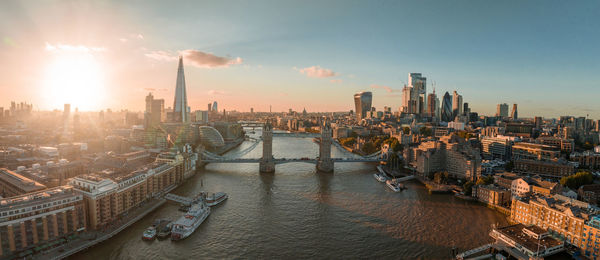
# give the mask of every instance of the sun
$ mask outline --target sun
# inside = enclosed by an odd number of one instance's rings
[[[102,105],[105,90],[103,72],[99,62],[91,53],[78,51],[62,51],[54,53],[51,62],[47,65],[43,79],[44,97],[45,103],[52,108],[62,108],[63,104],[71,104],[71,107],[86,111],[99,109]]]

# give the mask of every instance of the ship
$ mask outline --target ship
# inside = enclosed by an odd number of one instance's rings
[[[384,176],[380,174],[374,173],[373,175],[376,180],[379,180],[377,181],[384,183],[382,182],[386,182],[387,178]]]
[[[228,195],[226,193],[222,192],[216,192],[218,193],[214,193],[210,196],[206,196],[206,204],[211,207],[214,206],[215,206],[227,199],[228,199]]]
[[[205,220],[209,216],[211,211],[210,208],[203,199],[199,199],[193,204],[185,215],[181,217],[172,224],[171,235],[171,240],[175,241],[184,239],[191,235]]]
[[[392,191],[397,192],[401,191],[404,187],[401,183],[397,182],[396,179],[391,179],[393,180],[388,180],[387,179],[386,184]]]
[[[159,223],[156,228],[158,230],[157,237],[159,239],[164,239],[170,237],[171,233],[172,224],[171,221],[164,219],[165,220],[160,220]]]
[[[147,241],[151,241],[155,239],[157,232],[155,227],[154,226],[150,226],[143,232],[142,239]]]

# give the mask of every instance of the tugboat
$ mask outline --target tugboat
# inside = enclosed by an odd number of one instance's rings
[[[184,239],[191,235],[204,221],[210,214],[211,211],[210,208],[203,199],[201,199],[192,204],[187,213],[173,223],[171,231],[171,240],[175,241]]]
[[[391,179],[393,180],[388,180],[387,179],[386,184],[392,191],[397,192],[401,191],[404,187],[402,184],[397,182],[396,179]]]
[[[171,234],[171,230],[172,226],[171,221],[164,219],[166,220],[161,220],[156,229],[158,230],[157,237],[159,239],[164,239],[168,238]]]
[[[157,232],[155,227],[153,226],[149,226],[144,232],[142,236],[142,239],[147,241],[151,241],[155,239]]]
[[[210,196],[206,196],[206,204],[211,207],[219,204],[225,200],[228,199],[228,195],[226,193],[222,192],[216,192],[218,193],[214,193]]]

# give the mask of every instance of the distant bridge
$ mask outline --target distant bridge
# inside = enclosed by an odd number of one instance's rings
[[[338,143],[333,141],[332,134],[332,130],[327,121],[321,125],[321,133],[293,132],[274,132],[272,127],[268,121],[263,126],[262,136],[258,139],[253,139],[254,143],[250,146],[241,151],[223,156],[206,151],[201,152],[202,162],[209,163],[259,163],[260,172],[274,172],[276,164],[292,163],[294,162],[315,164],[318,170],[324,172],[331,172],[334,168],[334,163],[351,162],[379,162],[386,159],[386,156],[381,154],[381,151],[366,156],[362,156],[354,154],[341,147]],[[272,140],[274,136],[281,137],[290,137],[319,138],[319,156],[315,158],[302,157],[304,158],[274,158],[272,151]],[[263,143],[263,153],[262,158],[241,158],[246,154],[253,150],[259,143]],[[339,148],[349,158],[331,158],[331,148],[332,144]],[[261,123],[256,122],[240,121],[242,125],[254,126],[252,125]]]
[[[206,159],[202,162],[211,163],[260,163],[263,158],[238,158],[236,159]],[[276,164],[295,163],[293,162],[306,163],[317,164],[319,160],[316,158],[275,158],[271,160]],[[334,162],[380,162],[381,160],[377,158],[330,158]]]

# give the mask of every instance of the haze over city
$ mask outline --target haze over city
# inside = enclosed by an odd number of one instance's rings
[[[600,259],[600,68],[600,2],[596,1],[353,1],[243,1],[73,0],[23,1],[0,0],[0,260],[39,259],[471,259],[487,260]]]
[[[352,109],[351,95],[359,91],[372,91],[374,107],[390,106],[397,111],[408,72],[421,72],[429,78],[428,92],[435,87],[438,94],[458,90],[479,114],[494,115],[496,103],[518,103],[523,116],[557,117],[566,114],[600,117],[600,108],[596,100],[600,90],[597,76],[600,39],[598,15],[600,8],[598,2],[522,1],[402,1],[353,2],[341,1],[304,1],[300,2],[238,1],[224,3],[212,1],[138,2],[102,1],[4,1],[0,10],[0,88],[3,94],[0,101],[6,107],[11,100],[23,100],[34,104],[34,110],[60,109],[63,103],[70,103],[81,110],[124,109],[143,111],[143,99],[137,98],[151,91],[158,97],[170,99],[173,94],[177,56],[184,55],[190,106],[195,110],[216,99],[227,110],[249,111],[252,106],[257,111],[285,111],[289,109],[314,111],[347,111]]]

